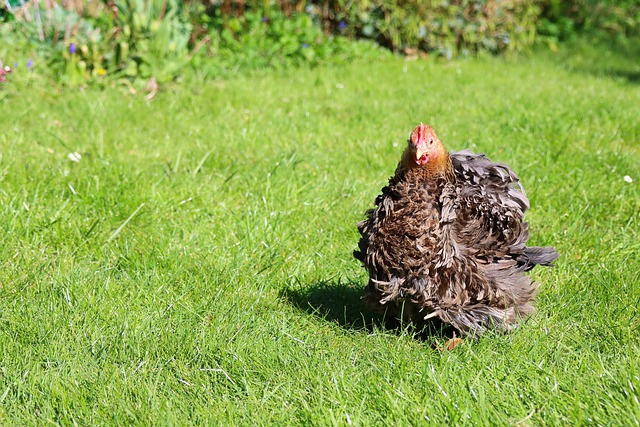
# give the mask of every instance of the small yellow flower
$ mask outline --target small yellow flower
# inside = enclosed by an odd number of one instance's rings
[[[97,70],[97,74],[100,76],[102,76],[106,75],[107,71],[106,70],[102,68],[98,68]]]

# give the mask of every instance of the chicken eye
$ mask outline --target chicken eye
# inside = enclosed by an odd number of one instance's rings
[[[434,141],[433,139],[429,139],[429,145],[433,145]]]

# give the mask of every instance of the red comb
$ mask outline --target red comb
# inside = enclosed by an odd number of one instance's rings
[[[419,143],[423,141],[424,141],[426,135],[427,127],[421,121],[420,125],[416,126],[412,132],[411,135],[410,139],[412,143],[417,145]]]

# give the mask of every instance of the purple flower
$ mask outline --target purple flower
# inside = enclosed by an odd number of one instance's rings
[[[76,47],[75,43],[71,43],[69,46],[69,53],[73,55],[74,54],[76,53]]]
[[[270,19],[266,16],[263,16],[262,18],[262,22],[267,23],[269,20]]]
[[[18,66],[18,62],[16,61],[15,60],[13,65],[15,66],[12,68],[16,69]]]
[[[340,21],[338,26],[341,31],[345,30],[347,26],[346,22],[343,20]]]
[[[308,43],[303,43],[302,46],[303,49],[305,49],[309,47]]]
[[[32,59],[30,57],[27,62],[27,68],[31,71],[34,64]]]

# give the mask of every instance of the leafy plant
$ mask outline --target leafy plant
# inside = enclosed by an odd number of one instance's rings
[[[334,26],[348,33],[373,40],[397,52],[410,52],[416,49],[443,54],[449,57],[456,54],[467,54],[483,50],[495,53],[526,49],[533,43],[535,36],[535,25],[539,10],[535,3],[522,0],[497,1],[467,0],[440,1],[432,0],[424,1],[420,0],[337,0],[332,3]]]
[[[382,52],[372,43],[358,43],[341,36],[326,35],[321,28],[320,23],[309,14],[301,13],[294,13],[288,16],[278,8],[272,7],[265,9],[250,10],[237,17],[223,17],[219,10],[207,18],[211,42],[208,58],[199,57],[193,64],[198,67],[202,67],[216,73],[232,72],[239,69],[282,68],[304,64],[315,65],[326,61],[339,62],[352,58],[368,56],[379,56]]]
[[[542,11],[541,20],[537,31],[544,37],[559,41],[570,39],[580,32],[602,35],[608,35],[617,38],[628,38],[640,35],[640,2],[629,0],[616,1],[572,0],[568,1],[552,0],[541,0],[540,4]]]
[[[20,8],[12,9],[13,20],[4,24],[10,33],[20,36],[28,45],[27,50],[33,50],[48,63],[49,70],[62,82],[74,84],[81,84],[90,79],[105,74],[104,68],[107,63],[109,47],[105,42],[101,29],[94,26],[91,18],[80,15],[78,11],[72,8],[65,8],[55,4],[47,9],[45,4],[38,2],[31,2]],[[70,45],[73,45],[74,54],[69,53]],[[19,43],[18,39],[14,38],[13,43]]]
[[[159,82],[164,82],[174,79],[191,58],[189,51],[189,44],[192,28],[188,11],[182,2],[175,0],[121,0],[115,2],[116,11],[113,16],[115,46],[112,59],[115,66],[119,68],[123,75],[132,78],[140,77],[146,79],[153,77]]]

